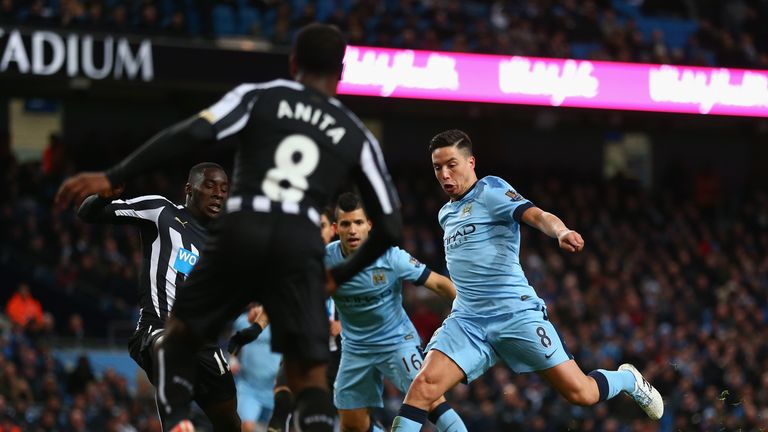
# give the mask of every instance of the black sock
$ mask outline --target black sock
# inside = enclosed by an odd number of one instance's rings
[[[598,387],[599,393],[599,401],[603,401],[607,400],[609,391],[609,386],[608,381],[604,374],[596,370],[589,373],[588,375],[593,378],[596,382]]]
[[[436,425],[441,415],[452,408],[447,401],[437,406],[437,407],[428,414],[428,418],[430,422]]]
[[[294,409],[294,403],[292,391],[284,388],[274,394],[274,408],[267,428],[271,431],[282,432],[285,430],[288,417]]]
[[[294,422],[302,432],[333,432],[337,422],[337,417],[336,410],[332,402],[330,395],[327,391],[317,387],[313,387],[303,390],[296,398],[296,406],[294,416]]]
[[[410,405],[404,403],[401,407],[398,413],[398,416],[408,419],[417,423],[424,424],[427,420],[427,411],[421,409],[414,406]]]

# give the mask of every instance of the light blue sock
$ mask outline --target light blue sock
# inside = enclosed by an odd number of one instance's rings
[[[427,419],[427,412],[411,405],[403,404],[400,409],[398,414],[395,418],[392,425],[391,432],[419,432]]]
[[[392,425],[391,432],[418,432],[422,429],[423,424],[409,419],[401,416],[396,416],[394,420]]]
[[[372,423],[372,425],[370,429],[371,432],[385,432],[383,429],[376,424],[374,423]]]
[[[467,432],[467,428],[460,417],[456,411],[451,408],[442,413],[437,419],[436,425],[439,432]]]
[[[621,391],[632,392],[635,387],[635,377],[631,372],[626,370],[610,371],[602,369],[598,369],[589,373],[589,375],[596,380],[598,387],[601,401],[610,399],[618,395]]]

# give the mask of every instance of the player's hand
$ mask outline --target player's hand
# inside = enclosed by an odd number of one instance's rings
[[[112,186],[109,181],[104,172],[87,172],[78,174],[64,181],[57,193],[54,199],[54,204],[58,210],[64,209],[73,203],[79,206],[86,197],[94,193],[103,194],[108,194],[112,192]]]
[[[241,365],[239,360],[238,359],[235,355],[231,355],[228,360],[229,364],[229,368],[232,375],[237,375],[241,369]]]
[[[333,276],[329,270],[326,270],[326,294],[329,296],[335,294],[335,293],[337,289],[338,288],[335,280]]]
[[[338,336],[341,332],[341,324],[339,320],[333,320],[331,321],[330,322],[330,334],[333,338],[334,337]]]
[[[126,185],[122,184],[118,186],[111,189],[107,192],[103,192],[98,194],[100,198],[112,200],[117,199],[121,196],[125,189],[125,186]]]
[[[578,252],[582,250],[584,246],[584,241],[582,237],[578,232],[571,230],[565,230],[558,234],[558,239],[560,248],[567,251],[572,252]]]
[[[230,338],[227,348],[228,352],[233,355],[237,355],[243,346],[257,339],[262,332],[262,326],[255,324],[249,327],[234,333]]]

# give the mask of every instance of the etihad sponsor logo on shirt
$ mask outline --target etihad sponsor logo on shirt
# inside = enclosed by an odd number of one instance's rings
[[[468,236],[475,232],[476,228],[474,224],[468,224],[459,228],[455,231],[444,238],[445,247],[446,249],[459,247],[468,240]]]
[[[380,293],[373,295],[360,295],[340,296],[338,295],[334,296],[336,303],[341,307],[370,306],[383,302],[388,297],[392,295],[392,289],[386,289]]]

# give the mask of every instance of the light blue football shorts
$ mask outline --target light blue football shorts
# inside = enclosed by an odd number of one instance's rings
[[[271,416],[272,410],[272,404],[265,403],[265,397],[272,398],[272,389],[270,388],[268,393],[262,392],[257,392],[253,390],[248,386],[244,385],[237,385],[237,411],[242,421],[246,421],[267,424]]]
[[[479,377],[501,358],[515,373],[523,373],[544,370],[558,365],[573,358],[568,352],[558,333],[546,315],[546,307],[541,305],[534,308],[496,316],[479,316],[463,312],[454,312],[448,316],[441,327],[437,330],[428,344],[425,351],[438,350],[450,358],[461,368],[468,383]]]
[[[342,350],[341,358],[338,372],[334,387],[334,403],[338,409],[353,409],[383,407],[383,382],[384,376],[402,392],[406,393],[423,362],[423,354],[421,348],[413,343],[401,345],[392,351],[377,353],[356,353],[349,350]]]

